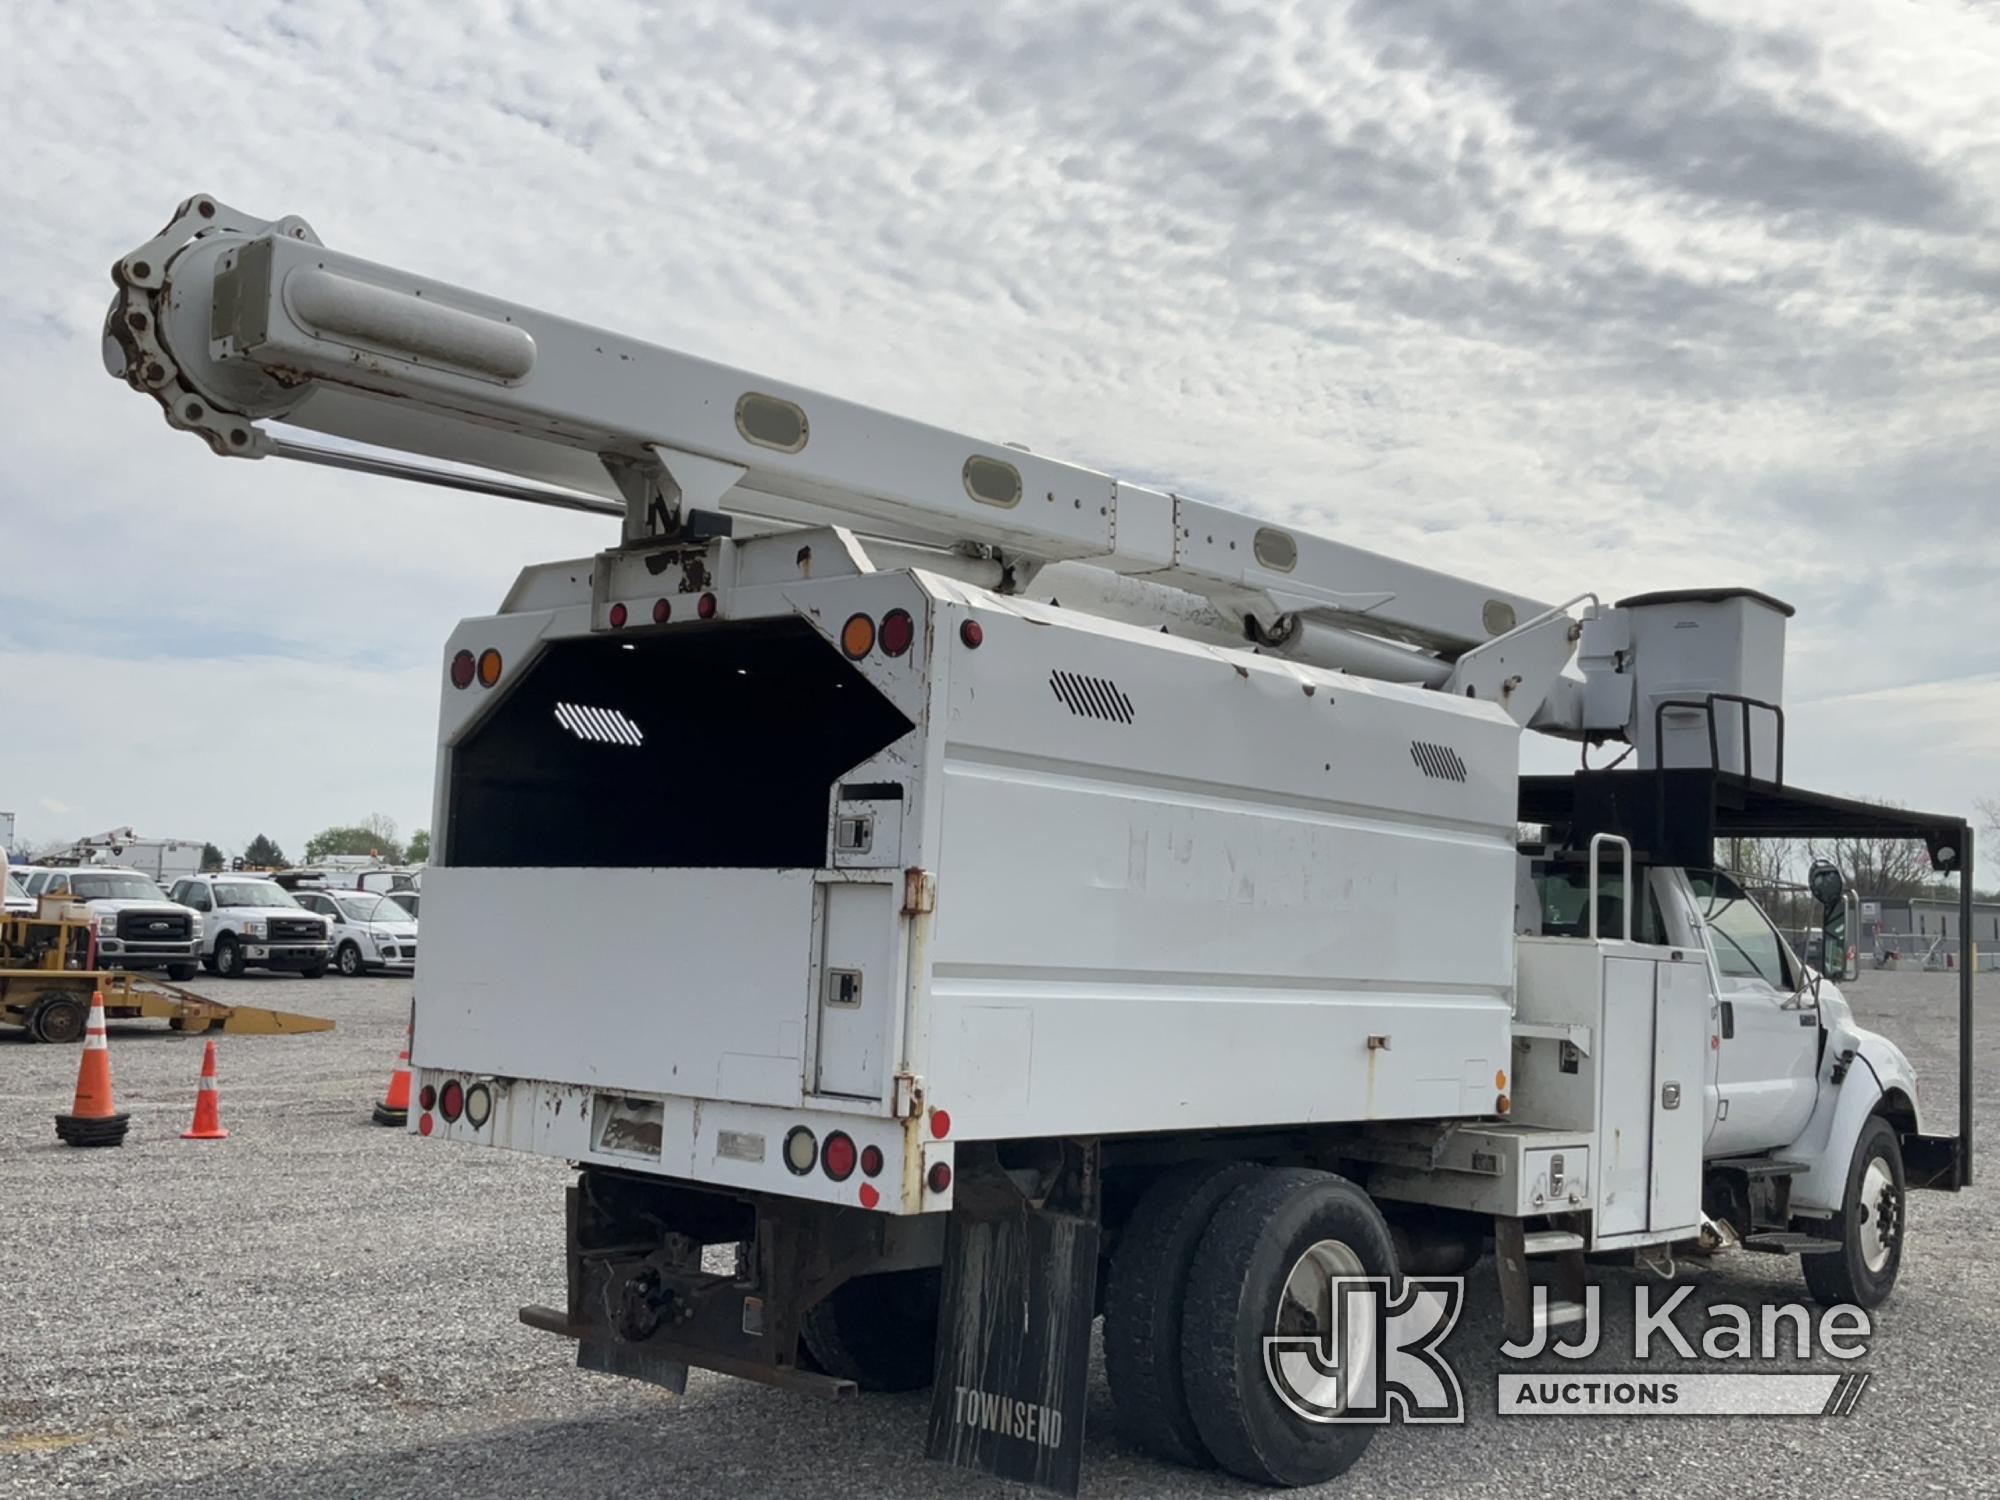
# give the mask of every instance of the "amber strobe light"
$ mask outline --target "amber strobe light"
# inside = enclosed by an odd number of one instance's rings
[[[868,655],[874,646],[876,638],[876,628],[871,618],[865,614],[857,613],[850,617],[843,626],[841,637],[842,648],[849,658],[858,660]]]
[[[490,688],[498,682],[502,673],[503,663],[500,653],[495,649],[489,647],[480,654],[477,665],[478,680],[483,687]]]

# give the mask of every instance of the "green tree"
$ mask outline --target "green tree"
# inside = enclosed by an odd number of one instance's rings
[[[373,857],[390,864],[403,863],[403,847],[397,838],[397,827],[394,820],[377,813],[355,825],[329,827],[312,836],[306,847],[306,860],[309,865],[332,855],[355,855]]]
[[[225,857],[220,849],[212,843],[204,843],[201,858],[200,869],[204,872],[222,871],[227,863]]]
[[[430,836],[427,829],[418,829],[411,835],[405,850],[405,862],[415,864],[427,862],[430,856]]]
[[[279,868],[288,865],[289,861],[275,841],[260,833],[250,841],[243,854],[243,860],[246,865],[258,868]]]

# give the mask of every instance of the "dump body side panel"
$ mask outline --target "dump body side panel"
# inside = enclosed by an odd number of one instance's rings
[[[1507,1052],[1512,980],[1513,806],[1519,731],[1496,709],[1182,641],[1034,605],[974,603],[984,636],[976,651],[951,641],[937,916],[930,966],[931,1096],[969,1137],[1165,1130],[1491,1113]]]

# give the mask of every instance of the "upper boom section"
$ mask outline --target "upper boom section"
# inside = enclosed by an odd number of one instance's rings
[[[259,220],[197,195],[158,236],[118,262],[105,348],[111,372],[159,400],[171,425],[200,433],[220,455],[258,457],[280,450],[259,424],[274,420],[368,445],[486,469],[624,503],[628,545],[681,534],[703,512],[850,528],[903,541],[982,550],[1027,573],[1048,562],[1079,562],[1197,593],[1279,638],[1305,619],[1414,643],[1451,660],[1548,612],[1536,601],[1015,448],[916,422],[328,250],[301,219]]]

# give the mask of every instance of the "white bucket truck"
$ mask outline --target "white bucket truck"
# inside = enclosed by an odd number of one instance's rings
[[[1574,1300],[1530,1300],[1528,1260],[1550,1256],[1572,1284],[1586,1254],[1796,1253],[1818,1298],[1872,1304],[1889,1293],[1903,1255],[1907,1189],[1970,1181],[1969,1088],[1957,1135],[1935,1133],[1903,1053],[1855,1019],[1711,858],[1712,839],[1858,831],[1919,839],[1970,888],[1971,839],[1962,822],[1835,800],[1783,783],[1783,604],[1743,589],[1549,605],[1019,449],[933,428],[327,249],[300,219],[254,220],[202,195],[115,268],[109,364],[222,455],[292,457],[618,516],[623,533],[600,554],[526,567],[494,615],[458,623],[440,655],[440,747],[411,1130],[438,1142],[574,1161],[563,1295],[522,1318],[575,1341],[584,1366],[678,1386],[692,1365],[823,1394],[933,1384],[931,1455],[1059,1490],[1076,1488],[1091,1319],[1099,1310],[1120,1429],[1152,1451],[1284,1485],[1325,1480],[1357,1459],[1373,1427],[1334,1420],[1355,1391],[1336,1373],[1305,1412],[1266,1375],[1270,1339],[1331,1338],[1332,1279],[1465,1270],[1492,1239],[1512,1325],[1573,1319]],[[1522,778],[1523,731],[1633,745],[1634,770]],[[377,449],[319,448],[269,431],[275,421]],[[1519,819],[1548,826],[1548,844],[1517,849]],[[509,925],[551,935],[536,945],[494,940]]]

